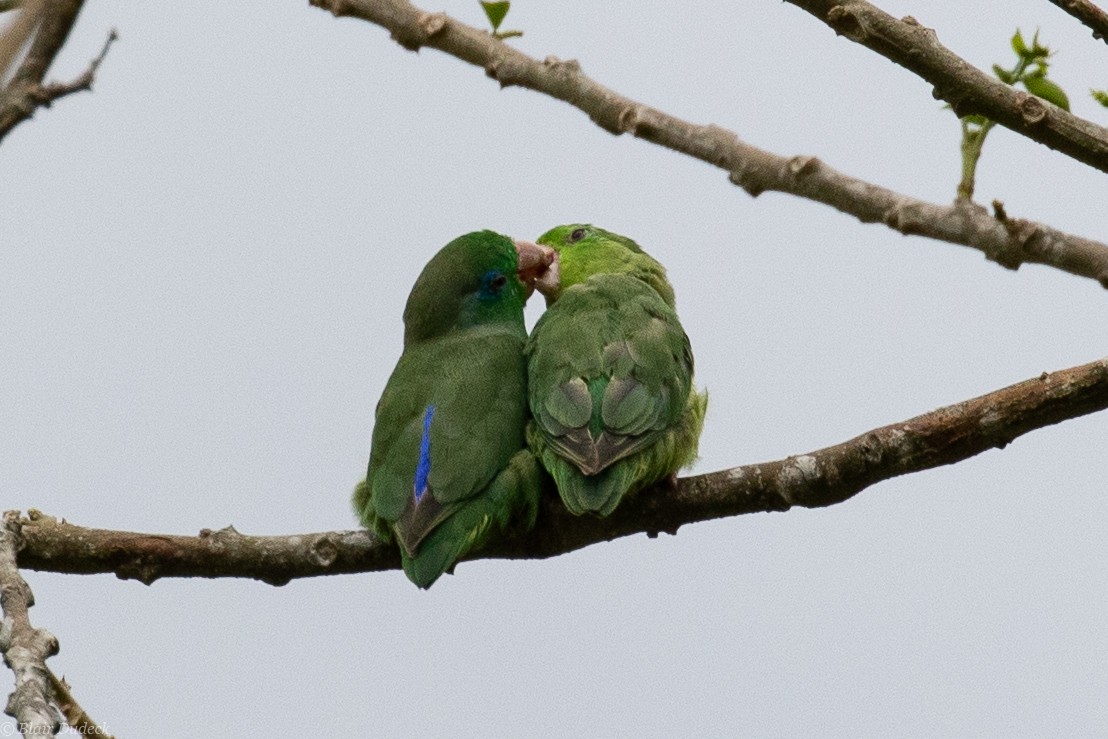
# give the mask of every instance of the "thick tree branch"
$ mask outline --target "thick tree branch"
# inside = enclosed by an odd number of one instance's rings
[[[949,102],[957,116],[980,114],[1016,132],[1102,171],[1108,172],[1108,129],[1078,117],[1031,94],[1015,89],[973,66],[939,43],[933,29],[926,28],[913,18],[896,19],[865,0],[787,0],[828,24],[836,33],[865,46],[915,73],[934,86],[933,97]]]
[[[1108,13],[1106,13],[1096,5],[1088,0],[1049,0],[1054,4],[1062,9],[1091,29],[1093,37],[1108,43]]]
[[[118,33],[112,28],[102,49],[81,75],[71,81],[44,83],[46,73],[68,37],[83,4],[83,0],[54,0],[54,2],[38,2],[26,6],[0,46],[0,62],[7,54],[9,60],[14,52],[11,47],[18,49],[26,38],[33,38],[29,49],[9,81],[0,92],[0,142],[18,124],[30,118],[39,107],[48,107],[56,100],[79,91],[90,90],[97,71]],[[7,65],[0,63],[0,71]]]
[[[600,126],[614,134],[629,132],[640,138],[712,164],[728,172],[731,181],[755,196],[767,190],[784,192],[824,203],[869,223],[878,221],[904,234],[920,235],[978,249],[989,259],[1013,270],[1028,262],[1048,265],[1079,276],[1094,278],[1108,289],[1108,245],[1062,232],[1044,225],[1019,219],[995,218],[978,206],[961,201],[948,206],[932,204],[845,175],[813,157],[782,157],[744,143],[732,132],[713,125],[696,125],[636,102],[601,85],[583,74],[577,62],[549,58],[540,62],[480,30],[439,14],[425,13],[404,0],[310,0],[338,16],[355,16],[387,28],[398,43],[412,50],[428,45],[482,68],[503,87],[517,85],[540,92],[578,107]]]
[[[1047,374],[906,421],[879,428],[835,446],[773,462],[749,465],[679,480],[674,487],[661,486],[627,500],[608,518],[572,517],[552,493],[544,500],[536,529],[488,546],[477,558],[547,558],[635,533],[675,532],[683,524],[750,513],[828,506],[845,501],[868,486],[893,477],[958,462],[993,448],[1000,448],[1032,430],[1108,408],[1108,357],[1077,367]],[[196,536],[147,534],[83,528],[32,511],[22,527],[26,545],[18,555],[23,568],[75,574],[114,573],[122,579],[136,578],[148,584],[161,577],[247,577],[279,586],[294,578],[398,569],[397,550],[358,530],[286,536],[247,536],[229,528]]]
[[[16,562],[21,541],[20,522],[17,512],[5,512],[0,532],[0,601],[3,611],[3,625],[0,629],[0,649],[3,653],[5,663],[15,674],[15,689],[9,698],[5,712],[17,720],[21,732],[26,736],[55,736],[60,726],[60,715],[53,705],[51,699],[50,672],[45,663],[46,658],[57,653],[58,643],[54,636],[43,629],[36,629],[31,625],[28,610],[34,601],[30,589],[19,573]]]

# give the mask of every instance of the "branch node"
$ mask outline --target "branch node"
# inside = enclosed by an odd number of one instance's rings
[[[566,76],[575,75],[581,73],[581,66],[576,59],[562,60],[555,56],[549,55],[543,61],[543,65]]]
[[[338,545],[329,536],[322,536],[313,543],[310,549],[311,555],[314,562],[324,568],[331,566],[337,558],[339,553]]]
[[[658,130],[658,126],[651,122],[651,109],[645,106],[635,104],[623,108],[619,111],[614,129],[612,132],[618,134],[628,132],[637,137],[647,137]],[[599,124],[608,128],[605,121],[598,121]]]
[[[804,155],[802,156],[795,156],[790,159],[788,163],[788,169],[794,176],[798,178],[815,173],[821,165],[820,161],[816,156]]]
[[[427,43],[429,39],[443,31],[447,24],[447,16],[443,13],[428,13],[424,12],[418,16],[416,24],[418,30],[413,29],[407,25],[399,25],[394,27],[391,32],[391,38],[403,47],[409,50],[418,52],[421,47]]]
[[[1033,95],[1021,92],[1018,96],[1019,101],[1018,107],[1023,120],[1026,125],[1035,125],[1043,121],[1046,117],[1048,112],[1045,103],[1039,98]]]
[[[328,11],[335,17],[344,17],[352,14],[351,5],[345,0],[309,0],[309,4]]]
[[[1008,222],[1008,217],[1003,202],[995,198],[992,202],[995,218],[1002,223]]]
[[[418,20],[421,29],[426,36],[425,40],[435,36],[442,32],[447,27],[448,18],[445,13],[439,12],[434,13],[425,13],[420,16]]]
[[[925,217],[920,213],[920,209],[911,207],[911,203],[899,198],[896,202],[882,214],[882,222],[889,227],[905,235],[925,233],[927,221]]]
[[[868,36],[856,14],[849,9],[841,5],[835,5],[827,12],[826,21],[836,33],[856,42],[860,42]]]
[[[730,171],[728,178],[731,183],[740,187],[752,197],[757,197],[767,188],[755,183],[746,177],[746,167],[741,167]]]

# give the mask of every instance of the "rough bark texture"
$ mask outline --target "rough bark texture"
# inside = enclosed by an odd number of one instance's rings
[[[3,654],[5,663],[15,674],[15,688],[9,698],[4,712],[17,720],[19,729],[25,736],[54,737],[60,728],[60,715],[52,702],[51,675],[45,663],[46,658],[58,652],[58,642],[47,630],[34,628],[31,624],[28,611],[34,600],[29,587],[17,569],[17,553],[22,543],[19,516],[14,512],[8,511],[0,528],[0,604],[3,610],[3,624],[0,628],[0,650]]]
[[[655,488],[624,502],[609,518],[572,517],[552,493],[544,500],[536,529],[489,546],[473,558],[546,558],[636,533],[676,532],[683,524],[755,512],[784,511],[794,506],[811,508],[838,504],[880,480],[962,461],[992,448],[1001,448],[1028,431],[1108,408],[1108,362],[1108,358],[1041,376],[901,422],[878,428],[837,445],[780,460],[680,479],[675,485]],[[19,555],[20,567],[75,574],[106,573],[150,583],[161,577],[248,577],[279,586],[294,578],[398,569],[397,551],[361,531],[339,531],[287,536],[247,536],[230,527],[193,536],[147,534],[83,528],[32,511],[22,527],[26,545]]]
[[[1093,37],[1108,43],[1108,13],[1106,13],[1096,5],[1088,0],[1049,0],[1054,4],[1079,20],[1092,30]]]
[[[1016,132],[1102,171],[1108,172],[1108,129],[1078,117],[1031,94],[1002,83],[993,76],[971,65],[942,45],[933,29],[927,28],[910,16],[897,20],[865,0],[786,0],[823,21],[837,33],[876,52],[913,72],[934,86],[933,96],[949,103],[957,115],[980,114]]]
[[[1040,263],[1095,280],[1108,289],[1108,244],[1070,235],[1039,223],[990,215],[984,208],[965,201],[946,205],[928,203],[846,175],[811,156],[783,157],[744,143],[735,133],[717,126],[693,124],[615,93],[585,75],[576,61],[564,61],[551,57],[539,62],[483,31],[441,14],[421,11],[406,0],[311,0],[312,4],[329,10],[337,16],[353,16],[385,27],[399,44],[414,51],[427,45],[482,68],[503,87],[519,86],[538,91],[579,108],[601,127],[614,134],[627,133],[706,162],[727,171],[731,180],[753,196],[766,191],[785,192],[832,206],[867,223],[882,223],[906,235],[919,235],[980,250],[989,259],[1012,270],[1024,263]],[[987,90],[999,85],[1011,95],[1025,95],[990,79]],[[1049,105],[1035,98],[1028,105],[1040,109]]]

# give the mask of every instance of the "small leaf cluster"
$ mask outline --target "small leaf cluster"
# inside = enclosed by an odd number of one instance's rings
[[[1029,46],[1024,39],[1018,28],[1011,40],[1011,45],[1018,58],[1013,69],[1005,69],[995,63],[992,70],[1000,80],[1009,85],[1021,84],[1032,94],[1068,111],[1070,107],[1068,97],[1064,90],[1048,77],[1049,64],[1048,60],[1052,53],[1050,49],[1039,42],[1037,30]]]
[[[492,28],[492,35],[501,40],[514,37],[523,36],[523,31],[513,30],[500,31],[500,27],[510,8],[511,2],[506,0],[496,1],[495,2],[482,0],[480,3]]]

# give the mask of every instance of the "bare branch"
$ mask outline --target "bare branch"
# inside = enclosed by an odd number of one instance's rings
[[[1062,9],[1091,29],[1093,37],[1108,43],[1108,13],[1106,13],[1093,3],[1088,0],[1049,0],[1054,4]]]
[[[79,91],[90,90],[97,71],[112,43],[119,37],[115,29],[111,30],[102,49],[81,75],[69,82],[43,83],[48,69],[65,42],[81,8],[84,0],[59,0],[53,3],[37,3],[34,10],[29,5],[22,10],[16,25],[29,34],[33,33],[33,40],[26,55],[8,83],[0,93],[0,142],[17,125],[31,117],[39,107],[49,107],[55,100]],[[17,40],[14,36],[0,44],[0,57],[13,49],[9,46]],[[33,23],[30,31],[23,26],[28,23]],[[32,22],[35,12],[42,17]]]
[[[939,43],[933,29],[926,28],[913,18],[896,19],[864,0],[787,0],[823,21],[837,33],[876,52],[915,73],[934,86],[933,96],[949,103],[959,117],[971,114],[980,114],[1014,131],[1104,172],[1108,172],[1108,129],[1076,116],[1029,93],[1015,89],[973,66]]]
[[[474,558],[549,558],[596,543],[639,533],[675,532],[683,524],[757,512],[784,511],[794,506],[813,508],[841,503],[869,486],[892,477],[959,462],[992,448],[1002,448],[1026,432],[1108,408],[1108,357],[1082,366],[1050,373],[898,423],[879,428],[834,446],[778,461],[749,465],[679,480],[674,487],[661,486],[629,499],[607,518],[571,516],[553,493],[545,497],[535,529],[495,543]],[[18,556],[22,568],[76,574],[113,572],[122,579],[138,579],[148,584],[162,577],[246,577],[280,586],[294,578],[396,569],[400,566],[396,549],[359,530],[284,536],[247,536],[229,528],[196,536],[148,534],[83,528],[32,511],[22,528],[27,544]]]
[[[480,30],[443,15],[422,12],[405,0],[311,0],[339,16],[351,15],[385,27],[399,44],[412,50],[428,45],[482,68],[503,87],[522,86],[564,101],[587,113],[596,124],[614,134],[627,133],[701,160],[727,171],[732,181],[754,196],[766,191],[784,192],[824,203],[869,223],[880,222],[904,234],[924,236],[977,249],[990,259],[1012,270],[1027,262],[1047,265],[1081,276],[1095,279],[1108,289],[1108,245],[1025,220],[992,218],[983,208],[964,202],[947,205],[931,204],[843,174],[813,157],[782,157],[747,144],[734,133],[713,125],[696,125],[634,101],[603,86],[586,76],[575,61],[561,61],[551,56],[541,63]]]
[[[0,599],[4,617],[0,635],[0,649],[3,653],[5,663],[15,674],[15,689],[9,698],[5,712],[17,720],[21,732],[26,736],[55,736],[59,728],[59,714],[51,702],[50,672],[45,663],[46,658],[57,653],[58,643],[54,636],[43,629],[36,629],[31,625],[28,610],[34,601],[29,587],[21,576],[17,567],[17,554],[21,544],[20,520],[17,512],[11,511],[4,514],[3,524],[0,528]]]

